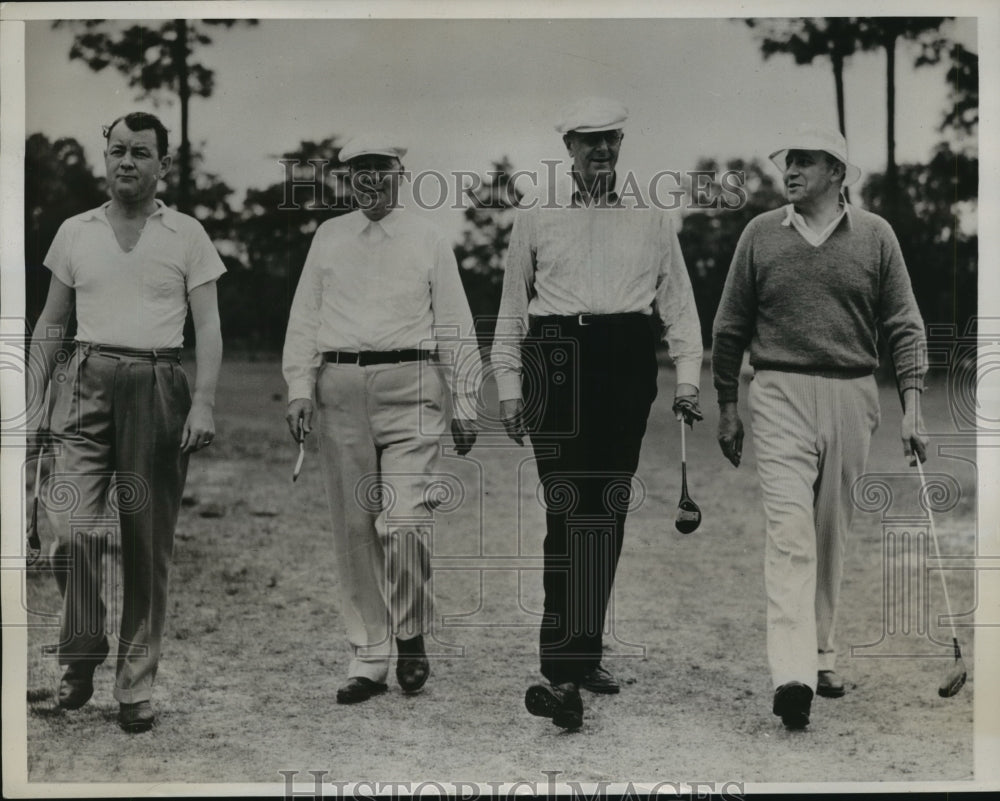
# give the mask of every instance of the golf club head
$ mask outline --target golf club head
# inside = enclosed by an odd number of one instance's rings
[[[963,660],[959,658],[955,662],[941,683],[938,689],[939,696],[943,698],[953,697],[959,692],[966,682],[967,672]]]
[[[702,517],[699,507],[690,499],[681,499],[678,508],[675,524],[676,529],[683,534],[688,534],[693,532],[699,527]]]

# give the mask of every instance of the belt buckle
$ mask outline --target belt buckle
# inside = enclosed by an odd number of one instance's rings
[[[591,316],[587,313],[579,313],[577,319],[578,325],[582,327],[591,325],[591,323],[584,321],[584,318]]]

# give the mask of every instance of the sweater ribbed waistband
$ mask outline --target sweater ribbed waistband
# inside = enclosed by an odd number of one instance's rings
[[[866,377],[874,374],[874,368],[862,367],[855,368],[837,367],[803,367],[783,365],[763,364],[753,364],[754,372],[770,371],[801,374],[834,379],[853,379]]]

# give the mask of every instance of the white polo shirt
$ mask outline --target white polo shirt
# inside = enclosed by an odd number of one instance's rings
[[[129,252],[121,250],[106,213],[109,203],[70,218],[61,225],[44,261],[45,266],[61,281],[75,290],[78,341],[141,349],[181,348],[189,294],[194,288],[217,279],[225,272],[225,268],[209,237],[196,219],[169,208],[157,199],[158,209],[148,218],[137,245]]]

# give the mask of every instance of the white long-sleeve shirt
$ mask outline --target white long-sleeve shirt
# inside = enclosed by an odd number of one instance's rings
[[[502,298],[491,359],[501,401],[521,398],[521,343],[527,331],[528,316],[629,313],[657,313],[665,326],[665,338],[675,365],[677,382],[699,386],[703,352],[700,325],[690,282],[673,223],[663,209],[624,202],[619,205],[593,206],[532,207],[519,212],[514,222],[507,254]]]
[[[453,252],[445,236],[433,224],[403,209],[395,209],[379,222],[370,221],[360,210],[326,221],[316,231],[293,299],[283,352],[283,373],[287,384],[289,401],[301,398],[312,399],[323,351],[382,351],[419,348],[436,350],[453,389],[456,417],[474,419],[481,377],[481,364],[471,315]]]

